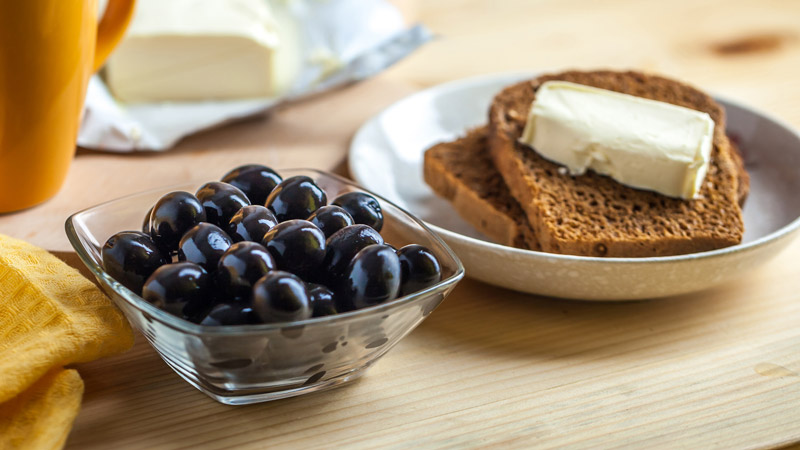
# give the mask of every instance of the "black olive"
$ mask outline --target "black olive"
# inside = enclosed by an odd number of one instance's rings
[[[186,231],[207,219],[204,207],[194,195],[181,191],[167,193],[153,206],[150,223],[151,236],[156,243],[160,247],[171,252],[177,251],[180,239]]]
[[[341,289],[337,294],[340,303],[344,303],[346,309],[359,309],[383,303],[397,297],[400,288],[401,276],[400,262],[395,252],[386,245],[372,245],[361,250],[353,259],[347,269]]]
[[[186,232],[179,242],[178,259],[181,261],[187,261],[195,263],[201,266],[208,272],[214,272],[217,268],[218,261],[228,248],[232,245],[232,240],[222,229],[215,225],[208,223],[201,223]]]
[[[252,285],[271,270],[276,268],[274,260],[272,256],[265,247],[257,243],[245,241],[232,244],[219,260],[216,279],[218,288],[225,301],[248,300],[252,293]]]
[[[382,236],[374,229],[366,225],[351,225],[340,230],[335,233],[327,240],[326,245],[327,249],[320,273],[324,275],[324,279],[319,280],[336,290],[343,278],[348,265],[358,252],[369,245],[380,244],[384,243]]]
[[[137,231],[124,231],[114,235],[107,240],[101,250],[102,265],[105,271],[118,282],[137,294],[141,294],[143,285],[149,276],[159,267],[169,262],[168,256],[164,254],[149,236]]]
[[[313,312],[312,317],[319,317],[337,314],[335,296],[334,292],[325,286],[320,284],[306,283],[307,290],[312,307]]]
[[[212,280],[209,280],[210,287],[208,288],[209,294],[203,298],[189,302],[184,306],[181,318],[188,321],[199,324],[207,315],[212,308],[217,303],[213,292],[214,290]]]
[[[235,168],[224,176],[221,181],[226,182],[238,188],[245,193],[245,194],[253,205],[264,205],[268,196],[277,185],[283,180],[278,173],[272,169],[266,166],[255,164],[250,164]]]
[[[253,310],[252,305],[244,303],[221,303],[214,306],[199,323],[208,326],[219,326],[242,325],[257,324],[262,322]]]
[[[331,205],[322,207],[309,216],[308,220],[317,226],[325,235],[326,239],[339,230],[347,226],[356,224],[349,213],[339,206]]]
[[[262,321],[266,323],[299,321],[310,318],[313,312],[307,291],[302,280],[293,274],[282,271],[273,271],[262,277],[253,287],[253,309]]]
[[[228,224],[227,229],[228,234],[235,242],[244,241],[249,241],[260,242],[267,231],[279,223],[274,215],[268,208],[258,205],[250,205],[242,208],[233,216]]]
[[[206,271],[199,265],[189,262],[178,262],[161,266],[148,278],[144,285],[142,296],[145,300],[157,307],[179,317],[190,319],[198,315],[198,312],[204,310],[213,303],[213,296],[211,295],[209,277]]]
[[[429,249],[421,245],[411,244],[403,247],[397,251],[401,267],[401,286],[400,295],[407,295],[421,290],[437,283],[442,279],[441,267],[437,258]]]
[[[294,176],[284,180],[274,189],[267,199],[265,205],[271,209],[280,222],[293,219],[306,219],[319,208],[326,205],[327,201],[327,197],[325,193],[310,177],[304,176]]]
[[[345,209],[352,217],[356,224],[364,224],[373,228],[377,231],[381,231],[383,224],[383,212],[377,199],[370,195],[362,192],[349,192],[339,196],[331,203]]]
[[[310,275],[319,268],[326,254],[325,237],[321,230],[309,221],[294,219],[280,223],[267,232],[262,241],[264,245],[274,258],[278,269],[293,273],[304,278]]]
[[[196,194],[197,198],[201,203],[205,210],[208,222],[223,227],[227,227],[232,217],[244,206],[250,205],[250,201],[246,195],[239,189],[227,183],[221,182],[209,182],[200,187]]]

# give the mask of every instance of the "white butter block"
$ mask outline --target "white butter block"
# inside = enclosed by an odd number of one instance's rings
[[[234,99],[275,96],[292,80],[289,64],[282,64],[279,48],[285,45],[279,37],[279,28],[265,0],[138,0],[135,14],[127,35],[109,60],[106,75],[108,84],[116,98],[128,102],[188,101]]]
[[[675,105],[568,82],[551,81],[542,84],[538,90],[520,141],[532,147],[546,159],[565,165],[573,175],[579,175],[590,169],[631,187],[655,191],[668,196],[689,199],[693,198],[698,194],[709,165],[715,124],[708,114]]]

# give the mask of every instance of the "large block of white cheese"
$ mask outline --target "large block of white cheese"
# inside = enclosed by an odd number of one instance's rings
[[[135,15],[125,38],[111,57],[107,66],[106,80],[116,98],[129,102],[186,101],[248,98],[273,96],[289,83],[291,75],[280,63],[279,47],[285,43],[280,42],[277,23],[265,0],[138,0]]]

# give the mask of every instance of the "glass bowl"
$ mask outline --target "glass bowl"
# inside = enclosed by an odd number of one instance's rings
[[[357,378],[428,316],[451,291],[464,274],[464,268],[450,248],[421,221],[385,199],[335,175],[314,170],[297,169],[280,171],[283,176],[305,175],[313,178],[331,199],[345,192],[358,191],[367,192],[379,201],[384,213],[384,227],[381,233],[386,241],[398,248],[408,243],[422,244],[432,250],[442,266],[442,281],[426,289],[374,307],[335,315],[288,323],[235,326],[203,326],[186,321],[158,309],[113,279],[101,267],[101,247],[111,235],[124,230],[139,230],[145,213],[163,195],[176,189],[194,193],[202,182],[160,188],[114,200],[79,212],[68,218],[66,228],[68,238],[83,262],[96,277],[100,285],[134,327],[142,333],[166,363],[190,384],[220,402],[228,404],[246,404],[278,399],[331,388]]]

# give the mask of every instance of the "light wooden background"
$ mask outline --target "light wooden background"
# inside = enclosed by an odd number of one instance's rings
[[[516,294],[466,279],[429,319],[357,382],[330,392],[246,407],[219,405],[179,379],[140,338],[130,353],[78,367],[88,388],[67,448],[384,447],[390,448],[515,446],[520,447],[773,447],[800,441],[800,240],[762,269],[730,285],[697,294],[655,301],[620,304],[588,304]],[[376,79],[275,113],[190,137],[167,154],[122,156],[80,151],[63,190],[51,202],[24,212],[0,217],[0,231],[58,251],[70,249],[62,232],[65,216],[81,208],[156,185],[216,177],[239,163],[258,161],[280,168],[305,165],[329,170],[343,167],[349,139],[362,121],[416,89],[465,76],[502,71],[601,67],[646,69],[682,79],[767,111],[800,128],[800,1],[515,0],[430,0],[401,2],[408,14],[420,17],[440,38]]]

